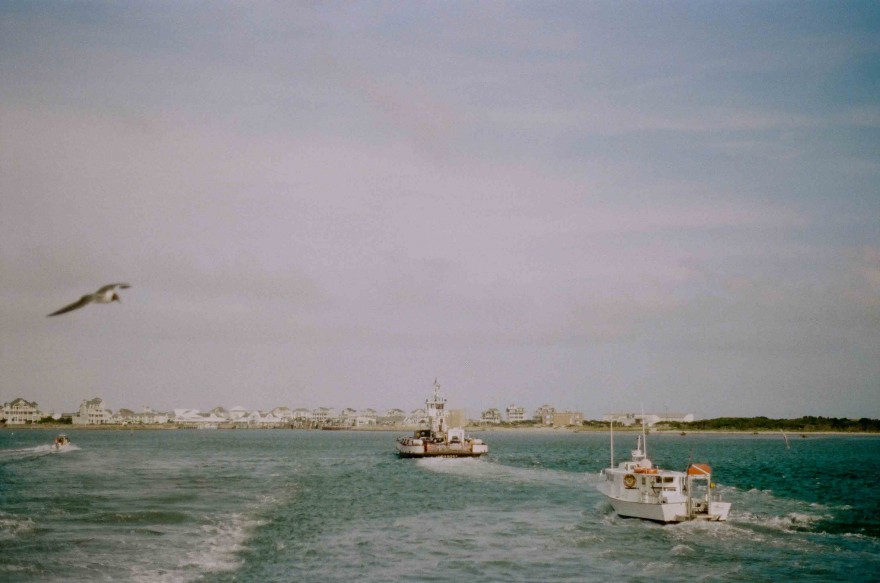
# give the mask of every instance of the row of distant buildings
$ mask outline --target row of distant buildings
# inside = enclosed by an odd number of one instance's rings
[[[408,415],[400,409],[391,409],[380,416],[375,409],[356,410],[347,408],[339,412],[330,408],[321,407],[311,410],[303,408],[291,409],[285,406],[276,407],[270,411],[250,411],[242,407],[225,408],[216,407],[207,412],[191,409],[176,409],[171,412],[160,412],[146,406],[139,412],[124,408],[114,412],[107,407],[102,398],[82,400],[79,410],[71,413],[50,415],[54,420],[69,418],[73,425],[137,424],[150,425],[174,423],[186,426],[237,425],[252,427],[314,426],[334,425],[357,427],[379,424],[418,423],[419,410]],[[18,398],[0,407],[0,418],[7,424],[23,424],[36,422],[50,416],[43,413],[37,403]]]
[[[694,422],[694,413],[663,412],[665,413],[612,413],[603,415],[602,421],[611,422],[625,426],[630,426],[636,424],[642,425],[643,421],[646,426],[653,426],[659,423],[670,422]]]
[[[536,424],[559,427],[581,425],[584,420],[582,412],[558,411],[553,407],[545,404],[535,410],[531,417],[527,417],[525,408],[512,405],[507,408],[503,416],[499,409],[493,408],[484,411],[479,421],[486,424],[514,423],[530,421]],[[650,426],[665,422],[691,422],[695,419],[692,413],[628,413],[609,413],[603,415],[602,421],[614,423],[625,426],[630,426],[634,424],[641,424],[644,418],[645,425]]]
[[[505,409],[504,416],[499,409],[493,408],[483,411],[479,421],[484,424],[521,423],[529,421],[537,424],[556,427],[581,425],[584,419],[582,413],[569,411],[557,411],[555,407],[545,404],[535,410],[531,416],[527,416],[525,407],[511,405]]]
[[[191,409],[176,409],[171,412],[160,412],[146,406],[139,412],[124,408],[112,412],[101,398],[83,400],[77,412],[62,415],[52,414],[52,419],[59,420],[68,416],[74,425],[132,424],[151,425],[170,423],[193,427],[216,427],[227,426],[257,428],[288,427],[358,427],[408,425],[415,426],[427,420],[425,409],[417,409],[407,413],[397,407],[380,413],[371,408],[360,410],[349,408],[339,410],[323,407],[313,409],[279,406],[270,411],[248,410],[242,407],[216,407],[207,412]],[[538,425],[554,427],[579,426],[585,421],[582,412],[557,411],[555,407],[545,404],[528,416],[524,407],[511,405],[502,413],[498,408],[491,408],[482,412],[477,422],[488,425],[531,422]],[[50,416],[42,413],[37,403],[18,398],[3,405],[0,411],[0,418],[7,424],[33,423]],[[627,425],[644,422],[650,426],[666,421],[694,421],[694,414],[666,413],[611,413],[603,416],[603,421]],[[464,410],[450,410],[450,426],[464,426],[471,421]]]

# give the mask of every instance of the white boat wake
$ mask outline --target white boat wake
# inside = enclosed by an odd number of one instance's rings
[[[506,465],[479,458],[459,458],[453,459],[431,458],[424,458],[417,461],[419,467],[434,472],[472,478],[479,480],[489,480],[531,484],[552,485],[571,487],[580,487],[586,484],[596,483],[597,479],[595,475],[576,472],[568,472],[543,468],[528,468]]]
[[[70,453],[71,452],[80,450],[80,448],[74,444],[69,444],[59,447],[49,444],[26,448],[22,448],[5,450],[0,450],[0,463],[7,463],[38,458],[49,455]]]

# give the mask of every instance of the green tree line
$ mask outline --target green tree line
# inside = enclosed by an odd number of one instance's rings
[[[710,430],[755,431],[782,430],[795,432],[822,431],[847,432],[880,432],[880,420],[876,419],[862,418],[857,420],[845,418],[807,416],[793,419],[773,419],[761,416],[748,418],[736,417],[725,417],[687,422],[669,422],[658,424],[657,428],[665,428],[679,430]]]

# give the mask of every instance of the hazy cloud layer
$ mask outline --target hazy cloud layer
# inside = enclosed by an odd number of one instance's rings
[[[544,3],[365,3],[306,6],[0,2],[0,402],[23,396],[60,411],[74,409],[84,397],[101,396],[113,407],[308,406],[416,408],[438,376],[453,406],[471,409],[548,403],[596,417],[611,409],[687,410],[700,415],[880,415],[880,68],[880,9],[870,4]],[[94,306],[50,320],[45,315],[110,281],[130,281],[121,305]]]

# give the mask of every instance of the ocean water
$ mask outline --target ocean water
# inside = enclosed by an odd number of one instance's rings
[[[598,471],[610,461],[607,435],[587,433],[478,432],[490,445],[490,455],[480,459],[398,459],[392,438],[401,433],[275,430],[257,431],[69,431],[74,446],[56,453],[48,446],[54,433],[38,430],[0,431],[0,581],[220,581],[373,582],[406,581],[463,582],[640,581],[880,581],[880,436],[792,436],[789,450],[780,436],[726,435],[649,435],[649,454],[657,465],[682,470],[691,460],[711,463],[720,493],[734,506],[728,523],[689,523],[665,526],[616,516],[594,488]],[[634,434],[618,434],[615,445],[619,456],[635,446]]]

